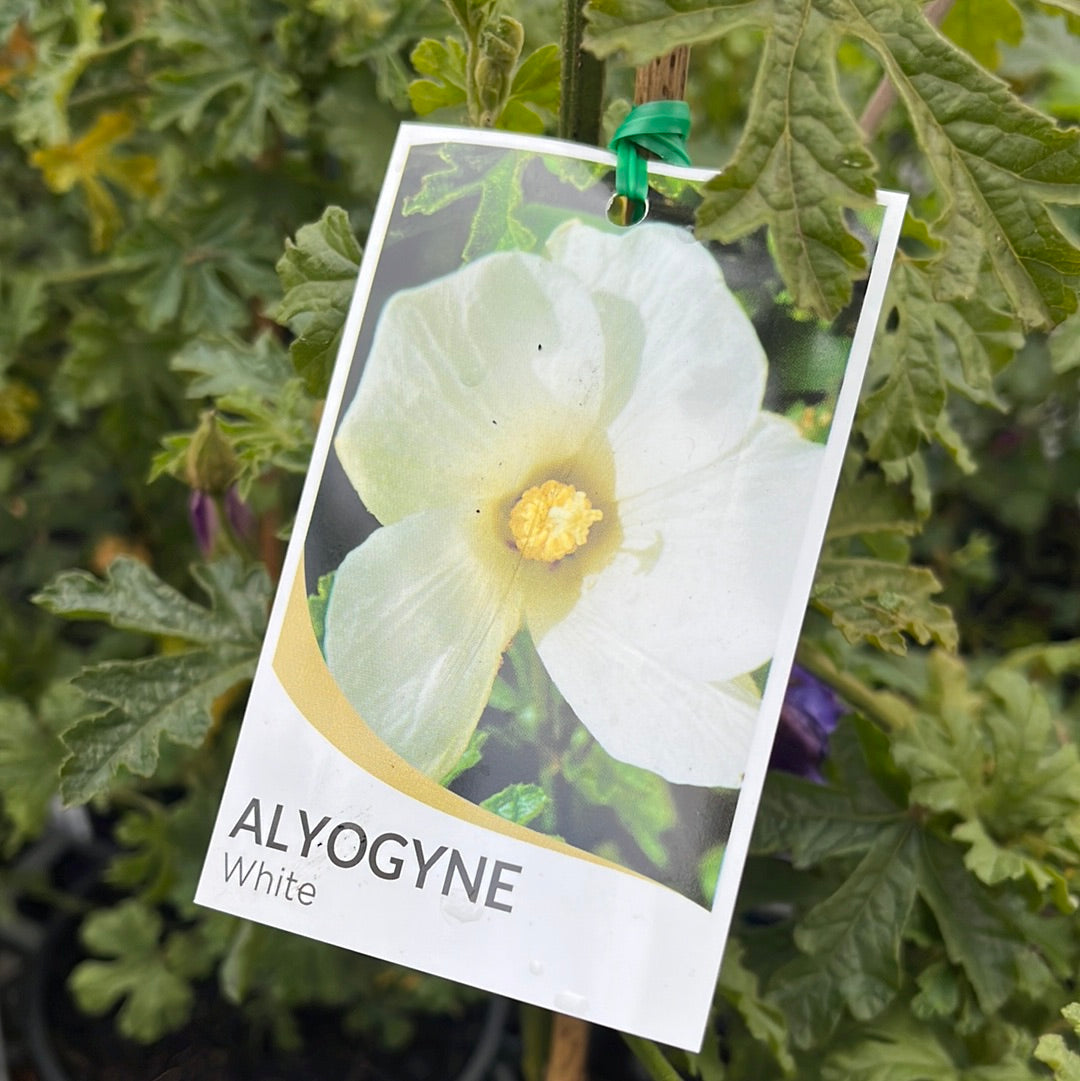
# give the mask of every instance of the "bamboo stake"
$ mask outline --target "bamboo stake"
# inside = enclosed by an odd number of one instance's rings
[[[555,1012],[553,1016],[548,1060],[543,1081],[585,1081],[590,1029],[589,1022]],[[685,97],[689,60],[689,47],[681,47],[636,70],[634,100],[636,105],[653,100],[680,100]],[[564,29],[564,65],[570,69],[569,80],[564,83],[564,103],[577,99],[580,93],[577,81],[580,77],[580,37],[574,38],[575,26],[568,32]],[[565,104],[560,133],[565,137],[580,137],[580,109]],[[572,0],[568,8],[575,11],[580,10]]]
[[[586,1077],[586,1070],[589,1036],[589,1022],[557,1013],[553,1017],[550,1052],[544,1081],[583,1081]]]
[[[655,100],[682,100],[686,93],[690,51],[688,46],[682,46],[638,68],[635,75],[634,104],[638,105]]]

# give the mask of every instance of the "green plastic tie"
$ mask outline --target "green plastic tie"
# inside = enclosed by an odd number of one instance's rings
[[[647,162],[643,154],[648,151],[667,164],[691,165],[685,144],[690,128],[690,112],[687,102],[662,100],[645,103],[633,108],[614,134],[609,146],[617,155],[615,194],[638,204],[646,204],[648,192],[648,175]]]

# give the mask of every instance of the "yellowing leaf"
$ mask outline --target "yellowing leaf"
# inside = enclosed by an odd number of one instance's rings
[[[40,401],[36,392],[30,387],[18,380],[0,384],[0,445],[9,445],[20,441],[30,433],[32,425],[31,416],[39,408]]]
[[[12,85],[19,76],[31,68],[36,56],[36,48],[33,40],[27,32],[23,24],[20,22],[15,24],[4,46],[0,50],[0,89],[14,94]]]
[[[30,161],[42,172],[46,185],[55,193],[66,193],[79,184],[86,198],[91,222],[92,243],[95,250],[106,249],[123,221],[111,192],[102,180],[109,180],[133,196],[149,196],[157,190],[157,169],[155,160],[148,155],[116,156],[113,147],[131,137],[134,130],[134,121],[125,112],[106,112],[99,115],[89,130],[78,139],[34,151]]]

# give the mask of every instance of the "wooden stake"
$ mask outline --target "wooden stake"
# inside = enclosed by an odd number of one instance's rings
[[[544,1081],[585,1081],[589,1035],[589,1022],[557,1013],[554,1014],[549,1057]]]
[[[544,1081],[585,1081],[590,1027],[588,1022],[555,1012],[553,1016],[548,1059]],[[682,100],[685,96],[689,62],[689,47],[680,47],[636,70],[634,100],[635,105],[654,100]],[[569,132],[561,133],[572,138]]]
[[[634,104],[639,105],[649,101],[660,100],[680,100],[685,98],[688,72],[690,50],[688,46],[683,46],[638,68],[635,75]]]

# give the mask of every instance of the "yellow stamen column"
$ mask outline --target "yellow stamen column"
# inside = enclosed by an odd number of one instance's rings
[[[554,563],[570,554],[586,543],[591,526],[603,519],[603,512],[593,508],[587,494],[570,485],[552,479],[526,490],[510,512],[509,525],[515,544],[525,559]]]

